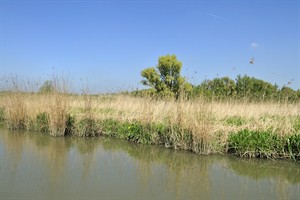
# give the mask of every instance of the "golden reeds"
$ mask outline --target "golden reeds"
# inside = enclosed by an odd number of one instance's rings
[[[223,151],[227,144],[229,135],[243,130],[256,131],[267,131],[280,136],[292,134],[299,132],[300,128],[295,125],[300,116],[300,103],[276,103],[272,102],[254,103],[247,103],[230,100],[221,102],[215,101],[206,101],[200,98],[191,100],[162,100],[143,97],[135,97],[128,95],[90,95],[86,93],[79,95],[72,95],[59,91],[45,94],[34,93],[12,92],[0,93],[0,107],[4,108],[5,120],[9,128],[16,129],[30,129],[36,121],[37,116],[42,113],[45,113],[45,119],[49,126],[50,135],[57,136],[63,136],[66,132],[70,116],[77,121],[73,130],[76,135],[83,136],[94,136],[101,132],[101,128],[99,122],[111,119],[123,123],[133,123],[137,122],[144,125],[159,124],[163,124],[167,129],[169,138],[173,143],[173,148],[188,149],[198,153],[206,154],[214,152]],[[155,140],[157,132],[152,134],[151,139]]]
[[[176,101],[152,100],[148,98],[139,98],[126,95],[113,95],[108,98],[102,95],[97,96],[83,95],[69,95],[61,93],[45,94],[7,92],[0,95],[0,107],[4,108],[7,121],[17,124],[21,123],[26,125],[26,120],[34,118],[38,113],[47,112],[52,117],[53,124],[59,120],[63,114],[71,113],[74,115],[98,119],[112,118],[123,121],[132,121],[137,120],[146,123],[165,123],[178,124],[184,127],[198,130],[199,123],[203,121],[210,122],[211,132],[218,132],[218,126],[222,125],[223,127],[231,129],[231,125],[225,122],[224,120],[236,117],[241,117],[244,121],[241,127],[246,127],[250,129],[267,129],[271,127],[284,134],[292,131],[292,126],[294,118],[300,116],[300,103],[284,105],[279,103],[250,103],[246,104],[233,102],[206,102],[202,100]]]

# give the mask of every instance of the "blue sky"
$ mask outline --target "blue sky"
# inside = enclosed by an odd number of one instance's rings
[[[199,84],[205,79],[210,79],[216,77],[228,76],[233,79],[239,74],[253,76],[282,86],[293,79],[291,87],[295,89],[300,89],[300,5],[299,0],[274,1],[270,0],[236,1],[190,1],[186,0],[170,1],[105,1],[95,0],[91,1],[55,0],[1,0],[1,57],[0,72],[2,76],[16,75],[25,79],[40,80],[50,79],[53,73],[68,76],[74,90],[80,89],[82,82],[87,83],[92,92],[111,92],[138,87],[142,89],[140,71],[145,68],[156,65],[158,57],[168,54],[176,54],[178,59],[183,62],[182,73],[194,84]],[[248,63],[253,56],[254,64]]]

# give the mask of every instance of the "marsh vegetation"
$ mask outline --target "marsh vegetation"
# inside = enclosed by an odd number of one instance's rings
[[[147,68],[140,74],[144,77],[143,84],[153,87],[148,90],[136,91],[124,93],[100,95],[90,95],[87,88],[83,90],[81,94],[74,94],[68,93],[68,81],[55,77],[50,81],[46,81],[35,93],[29,90],[31,83],[24,83],[12,78],[5,82],[11,86],[6,88],[0,93],[0,119],[9,129],[21,129],[39,131],[55,136],[73,135],[83,137],[89,137],[102,135],[112,137],[120,138],[137,143],[162,145],[169,148],[188,150],[199,154],[228,153],[244,157],[277,158],[290,158],[296,160],[300,160],[300,103],[296,92],[279,92],[288,89],[277,90],[272,85],[254,78],[245,77],[238,77],[235,82],[225,78],[205,81],[198,87],[193,86],[180,76],[181,62],[177,61],[175,56],[168,55],[160,58],[157,68]],[[247,96],[241,96],[243,92]]]
[[[250,157],[287,158],[299,159],[300,149],[300,119],[299,115],[300,109],[299,103],[277,103],[273,102],[247,103],[235,101],[207,101],[200,98],[189,100],[164,100],[118,94],[114,95],[75,95],[60,93],[42,94],[38,93],[6,92],[0,94],[0,119],[9,129],[21,129],[41,131],[54,136],[74,135],[84,137],[103,135],[120,138],[139,143],[150,144],[158,144],[177,149],[183,149],[202,154],[219,153],[232,153],[237,155]]]

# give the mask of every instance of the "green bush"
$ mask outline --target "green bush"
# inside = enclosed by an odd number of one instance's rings
[[[103,134],[108,135],[114,137],[126,139],[126,140],[135,142],[137,143],[150,144],[154,143],[151,132],[151,130],[147,130],[146,126],[145,126],[139,122],[120,122],[112,119],[108,119],[101,122],[101,130]]]

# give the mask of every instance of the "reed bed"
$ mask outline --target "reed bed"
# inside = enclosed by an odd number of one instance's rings
[[[144,97],[134,97],[130,95],[90,95],[85,93],[81,95],[73,95],[62,92],[54,92],[45,94],[14,91],[0,93],[0,118],[10,129],[24,129],[42,131],[46,132],[53,136],[75,135],[80,136],[91,136],[104,135],[122,138],[138,143],[159,144],[172,148],[190,150],[199,154],[222,153],[232,153],[240,156],[253,157],[265,157],[274,158],[283,157],[300,159],[300,103],[292,103],[260,102],[259,103],[241,102],[232,100],[224,101],[207,101],[200,98],[189,100],[161,100]],[[264,140],[264,137],[271,138],[280,143],[265,145],[264,150],[259,146],[261,141],[268,143],[268,139]],[[248,145],[255,139],[259,144]],[[263,137],[255,137],[258,135]]]

